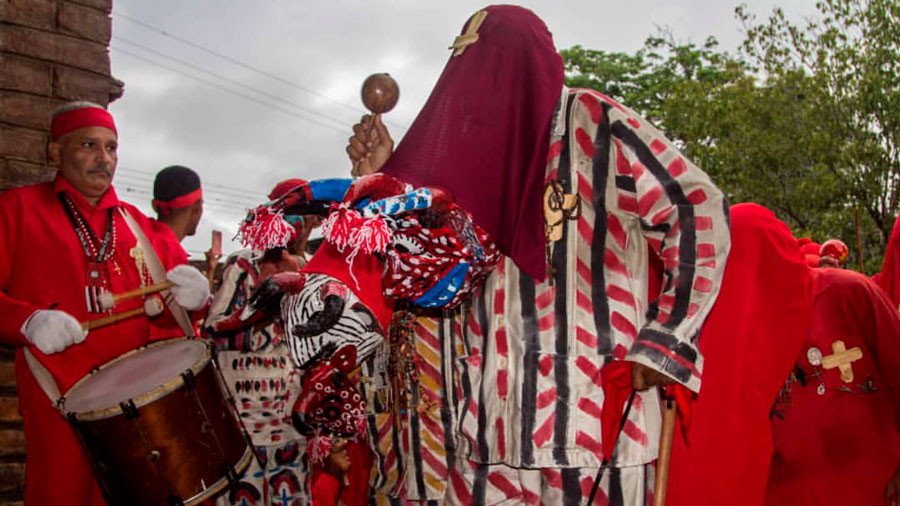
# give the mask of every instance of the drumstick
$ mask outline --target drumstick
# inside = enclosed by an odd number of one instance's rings
[[[668,476],[677,410],[676,403],[674,397],[666,396],[664,400],[664,410],[659,453],[657,464],[655,485],[653,502],[653,506],[663,506],[665,503]]]
[[[156,293],[170,288],[175,285],[170,281],[166,281],[146,286],[118,294],[111,294],[107,292],[102,294],[100,300],[101,307],[108,310],[112,309],[119,301],[151,294]]]
[[[82,328],[85,330],[90,330],[114,323],[119,321],[125,319],[145,313],[145,309],[142,307],[120,313],[113,314],[92,320],[89,320],[81,323]]]
[[[155,316],[161,313],[163,309],[162,301],[156,297],[145,300],[144,305],[141,307],[119,313],[109,315],[95,319],[81,322],[82,329],[86,330],[90,330],[105,326],[122,320],[143,314],[151,316]]]

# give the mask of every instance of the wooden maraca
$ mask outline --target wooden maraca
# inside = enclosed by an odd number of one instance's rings
[[[399,88],[395,80],[388,73],[377,73],[369,76],[364,82],[361,91],[361,95],[364,106],[370,111],[375,114],[383,114],[393,109],[397,103],[399,98]]]
[[[369,126],[365,129],[366,137],[369,137],[375,125],[375,116],[385,113],[393,109],[397,103],[399,98],[399,88],[395,80],[388,73],[376,73],[367,77],[362,86],[361,91],[361,97],[364,105],[373,115],[370,119]],[[353,164],[352,174],[359,177],[359,161]]]

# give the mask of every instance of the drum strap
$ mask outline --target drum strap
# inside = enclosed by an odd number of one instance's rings
[[[52,404],[56,405],[61,396],[56,383],[49,372],[33,355],[27,347],[23,349],[25,360],[33,376],[38,384],[48,397]]]
[[[150,242],[140,227],[126,209],[119,207],[119,210],[136,239],[138,245],[143,251],[147,269],[154,283],[160,283],[167,280],[166,271]],[[186,310],[180,306],[175,302],[174,297],[171,297],[169,291],[165,289],[162,293],[165,301],[179,326],[187,338],[192,338],[196,337],[193,326]]]

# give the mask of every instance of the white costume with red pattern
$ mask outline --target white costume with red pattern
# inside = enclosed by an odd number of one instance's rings
[[[629,359],[665,373],[694,391],[699,390],[703,363],[695,345],[700,326],[714,303],[730,244],[725,197],[708,178],[655,129],[635,113],[593,90],[565,91],[552,134],[547,180],[555,180],[581,201],[581,216],[565,223],[562,240],[552,244],[553,279],[537,282],[523,273],[508,259],[488,278],[483,293],[431,332],[418,331],[435,337],[425,356],[443,348],[442,368],[431,370],[431,397],[445,402],[441,409],[412,410],[407,440],[407,496],[422,499],[441,499],[443,481],[450,481],[444,499],[452,504],[576,504],[585,501],[602,460],[600,414],[604,398],[598,370],[608,361]],[[609,470],[603,480],[597,504],[605,504],[604,493],[612,502],[646,504],[652,494],[653,468],[647,465],[656,460],[661,420],[657,392],[653,389],[637,395]],[[648,305],[651,251],[662,259],[664,272],[660,297]],[[421,443],[442,437],[443,453]],[[448,397],[445,385],[457,378]]]

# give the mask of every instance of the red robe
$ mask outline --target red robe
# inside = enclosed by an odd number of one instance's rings
[[[105,504],[74,433],[35,381],[25,362],[22,347],[29,344],[21,331],[24,323],[35,310],[53,308],[69,313],[81,322],[101,315],[88,315],[84,293],[88,259],[58,196],[59,191],[68,194],[99,239],[106,234],[107,210],[113,206],[127,209],[151,240],[166,269],[172,268],[183,255],[180,245],[154,235],[148,219],[135,207],[120,201],[111,187],[93,208],[67,181],[58,176],[54,182],[13,189],[0,195],[0,315],[0,342],[20,348],[16,352],[16,373],[20,408],[24,421],[27,446],[26,505],[33,506],[55,504],[78,505]],[[32,345],[29,350],[53,375],[61,392],[66,391],[93,368],[148,342],[152,326],[173,329],[175,322],[167,312],[151,321],[146,317],[137,317],[91,331],[84,342],[52,355],[44,355]],[[120,215],[114,212],[116,242],[113,262],[107,262],[110,289],[114,294],[137,288],[141,281],[135,262],[128,252],[137,242]],[[142,304],[140,297],[118,303],[115,312],[136,308]]]
[[[888,295],[896,310],[900,305],[900,219],[896,219],[888,244],[881,273],[876,276],[876,280]]]
[[[731,229],[732,245],[718,299],[700,334],[699,346],[704,358],[704,380],[693,408],[693,415],[685,445],[680,426],[676,428],[667,493],[669,506],[737,505],[758,506],[763,502],[772,446],[769,418],[770,409],[798,354],[812,307],[812,284],[811,273],[788,227],[767,210],[755,204],[740,204],[731,208]]]
[[[900,436],[895,419],[900,405],[900,318],[893,304],[869,279],[855,272],[835,269],[817,269],[815,273],[815,302],[813,314],[797,364],[805,376],[805,387],[800,383],[790,383],[788,400],[781,416],[773,417],[772,424],[775,446],[766,505],[849,505],[870,506],[884,504],[885,487],[900,465]],[[826,369],[815,365],[815,352],[809,352],[813,347],[826,357],[833,354],[833,342],[842,340],[847,350],[857,347],[862,351],[862,358],[851,363],[853,377],[851,382],[843,381],[838,368]]]

